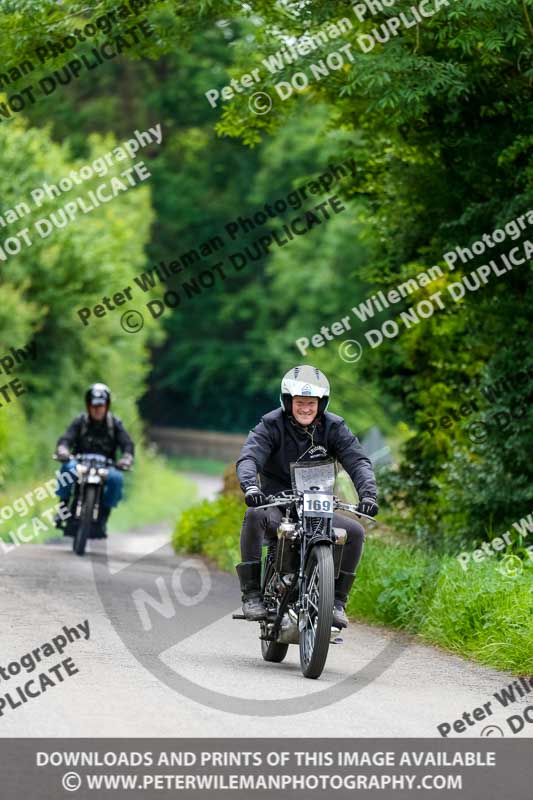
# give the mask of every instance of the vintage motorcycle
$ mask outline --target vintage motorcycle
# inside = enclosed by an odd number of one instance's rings
[[[318,679],[324,669],[331,641],[340,643],[339,630],[331,627],[334,601],[334,581],[339,572],[346,531],[333,526],[333,512],[339,510],[347,511],[362,519],[375,523],[373,518],[358,512],[355,505],[342,502],[332,494],[336,476],[334,460],[324,460],[319,462],[302,462],[291,464],[292,491],[269,497],[261,508],[276,506],[284,508],[285,512],[277,531],[277,541],[269,545],[263,567],[262,589],[264,602],[267,609],[267,618],[259,623],[262,654],[264,660],[279,663],[285,658],[290,644],[299,644],[300,662],[303,675],[308,678]],[[243,614],[233,614],[234,619],[244,619]]]
[[[109,466],[115,466],[114,461],[100,454],[88,454],[77,454],[71,458],[76,462],[76,473],[77,481],[70,500],[70,517],[66,520],[65,535],[73,537],[73,552],[81,556],[85,553],[86,542],[90,538],[103,538],[103,523],[101,514],[103,506],[101,502],[106,479],[109,471]]]

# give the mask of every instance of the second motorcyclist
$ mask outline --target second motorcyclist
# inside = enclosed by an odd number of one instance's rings
[[[117,449],[122,453],[115,467],[110,467],[106,480],[103,497],[103,505],[100,518],[102,535],[105,535],[105,527],[112,508],[117,506],[122,496],[123,482],[123,475],[121,471],[132,468],[134,456],[134,444],[120,419],[110,412],[111,392],[108,386],[102,383],[95,383],[90,386],[85,395],[86,411],[75,417],[65,432],[58,440],[56,448],[56,457],[63,462],[61,472],[69,471],[75,478],[76,463],[71,456],[86,453],[100,454],[115,461]],[[64,486],[59,484],[56,493],[62,501],[67,502],[72,488],[70,484]]]

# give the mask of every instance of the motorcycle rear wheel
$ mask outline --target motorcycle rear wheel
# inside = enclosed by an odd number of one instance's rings
[[[300,658],[302,673],[306,678],[315,679],[321,675],[325,665],[329,649],[334,599],[334,565],[331,547],[324,545],[316,545],[310,552],[306,566],[307,611],[300,614],[305,613],[305,622],[299,638]]]
[[[84,555],[87,540],[90,534],[93,517],[94,508],[97,495],[97,487],[93,485],[86,486],[85,500],[82,509],[81,517],[78,526],[73,542],[73,551],[80,556]]]
[[[273,641],[261,640],[261,650],[263,658],[266,662],[281,663],[287,655],[289,645]],[[266,564],[264,586],[266,589],[274,573],[274,567],[272,561],[268,560]],[[267,623],[261,622],[261,635],[265,635],[267,631]]]

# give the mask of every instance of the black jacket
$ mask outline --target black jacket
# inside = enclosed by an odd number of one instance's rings
[[[291,488],[290,463],[299,460],[305,461],[315,459],[334,458],[343,466],[354,484],[360,498],[377,498],[377,489],[371,461],[364,453],[358,440],[339,416],[326,412],[307,430],[299,425],[280,408],[262,416],[261,421],[249,434],[244,444],[237,462],[237,474],[243,492],[251,485],[257,485],[257,472],[261,477],[261,487],[266,494],[274,494]]]
[[[63,444],[67,446],[73,454],[90,453],[100,454],[115,460],[117,447],[121,449],[122,454],[127,453],[134,455],[134,444],[119,418],[109,412],[103,422],[97,422],[91,419],[87,413],[83,413],[77,416],[57,442],[57,446]]]

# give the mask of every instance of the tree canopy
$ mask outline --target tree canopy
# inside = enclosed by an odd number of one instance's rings
[[[234,431],[245,430],[276,403],[280,375],[295,363],[311,361],[332,377],[333,408],[360,434],[377,424],[391,441],[398,463],[380,482],[401,526],[430,541],[458,540],[508,525],[529,511],[531,428],[531,380],[519,380],[517,373],[530,374],[531,257],[453,303],[447,287],[518,246],[520,257],[530,234],[533,6],[529,0],[472,0],[441,2],[435,14],[364,51],[360,43],[412,6],[400,1],[373,15],[367,7],[333,0],[285,2],[210,0],[193,4],[165,0],[147,4],[70,50],[36,64],[35,52],[47,41],[59,44],[75,31],[119,7],[107,0],[90,10],[83,4],[7,1],[0,16],[4,75],[30,58],[35,70],[2,86],[5,100],[109,39],[110,43],[144,17],[154,32],[121,53],[1,121],[2,213],[42,181],[53,181],[140,130],[161,123],[162,146],[146,150],[150,180],[0,265],[5,302],[0,317],[4,348],[36,337],[42,356],[27,377],[28,398],[1,417],[3,474],[38,443],[49,443],[55,408],[71,413],[83,385],[95,375],[111,382],[132,416],[137,400],[147,421]],[[111,314],[86,332],[72,313],[162,261],[168,262],[221,234],[225,247],[154,290],[150,297],[161,298],[164,293],[277,230],[334,194],[347,210],[282,247],[276,247],[155,320],[149,318],[139,336],[126,335]],[[353,160],[356,173],[230,242],[224,227],[231,221],[252,215],[337,165]],[[443,274],[364,323],[351,310],[381,291],[386,294],[437,264]],[[364,334],[441,291],[445,304],[373,349]],[[528,226],[451,269],[443,255],[467,247],[522,216]],[[425,421],[447,418],[469,398],[477,401],[489,433],[484,441],[474,441],[466,419],[428,429]],[[348,315],[352,329],[303,356],[295,342]],[[212,108],[205,95],[255,71],[260,79]],[[304,53],[301,44],[341,20],[349,20],[342,35]],[[339,343],[353,339],[364,345],[363,358],[351,364],[340,356]],[[269,94],[273,105],[269,113],[255,113],[249,102],[254,91]],[[307,77],[307,85],[281,100],[279,84],[291,85],[297,72]],[[506,382],[496,401],[488,402],[482,389]],[[284,49],[284,55],[274,73],[264,62]]]

